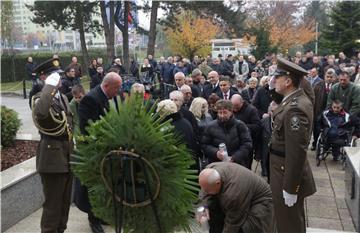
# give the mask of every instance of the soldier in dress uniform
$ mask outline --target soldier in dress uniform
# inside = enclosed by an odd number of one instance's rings
[[[41,137],[37,152],[36,163],[36,168],[40,175],[43,187],[44,198],[43,209],[41,220],[41,233],[59,233],[64,232],[67,226],[68,217],[71,200],[71,192],[73,176],[70,170],[69,160],[73,149],[72,136],[72,116],[67,98],[59,92],[60,80],[59,72],[62,72],[58,59],[50,59],[34,68],[34,72],[46,75],[45,84],[42,91],[33,96],[32,101],[33,120],[39,131]]]
[[[306,232],[304,209],[304,198],[315,193],[316,189],[311,169],[306,156],[313,123],[313,107],[311,102],[303,90],[299,88],[301,82],[304,76],[308,72],[299,66],[282,58],[278,57],[278,62],[277,69],[275,73],[275,91],[284,97],[278,108],[273,112],[273,129],[270,148],[270,185],[272,192],[277,228],[279,233],[299,232]]]

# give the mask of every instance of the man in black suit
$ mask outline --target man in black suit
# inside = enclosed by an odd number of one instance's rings
[[[213,93],[220,91],[219,82],[219,75],[216,71],[212,71],[208,73],[208,78],[210,81],[210,83],[204,87],[203,93],[203,97],[206,99]]]
[[[226,100],[230,100],[231,98],[234,94],[238,94],[238,92],[233,89],[230,84],[230,80],[227,76],[221,78],[219,83],[220,89],[216,94],[222,99]]]
[[[101,118],[99,117],[105,115],[105,109],[109,111],[109,100],[116,97],[122,84],[122,80],[119,74],[113,72],[109,72],[104,78],[101,84],[97,86],[84,96],[79,105],[79,124],[81,133],[86,135],[87,134],[86,128],[89,124],[89,120],[95,121]],[[79,209],[87,213],[88,213],[88,218],[92,232],[95,233],[103,233],[104,231],[101,225],[102,221],[94,216],[91,210],[91,206],[88,197],[88,192],[87,187],[81,185],[79,180],[77,178],[75,181],[75,203]],[[114,103],[117,105],[117,102]]]

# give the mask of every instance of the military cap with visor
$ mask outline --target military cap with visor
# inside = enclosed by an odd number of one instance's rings
[[[60,63],[58,58],[52,58],[40,64],[33,69],[33,72],[42,75],[47,75],[55,72],[59,73],[63,73],[64,72],[61,68]]]
[[[277,56],[277,68],[273,75],[276,77],[287,75],[285,76],[291,76],[295,78],[304,78],[302,77],[308,74],[308,72],[307,71],[298,65],[285,59],[281,57]]]

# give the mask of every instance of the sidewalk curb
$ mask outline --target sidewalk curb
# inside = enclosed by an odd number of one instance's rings
[[[12,97],[14,96],[19,97],[23,97],[23,93],[11,92],[0,92],[0,95],[3,96]],[[27,94],[27,98],[25,99],[28,99],[28,91]]]

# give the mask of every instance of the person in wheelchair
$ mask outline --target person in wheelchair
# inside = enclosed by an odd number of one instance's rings
[[[359,137],[359,119],[354,115],[352,116],[343,109],[343,103],[338,100],[334,100],[330,108],[324,111],[321,115],[320,122],[320,126],[322,133],[322,137],[324,144],[324,149],[327,150],[331,147],[334,162],[340,160],[340,148],[349,144],[352,137]]]

